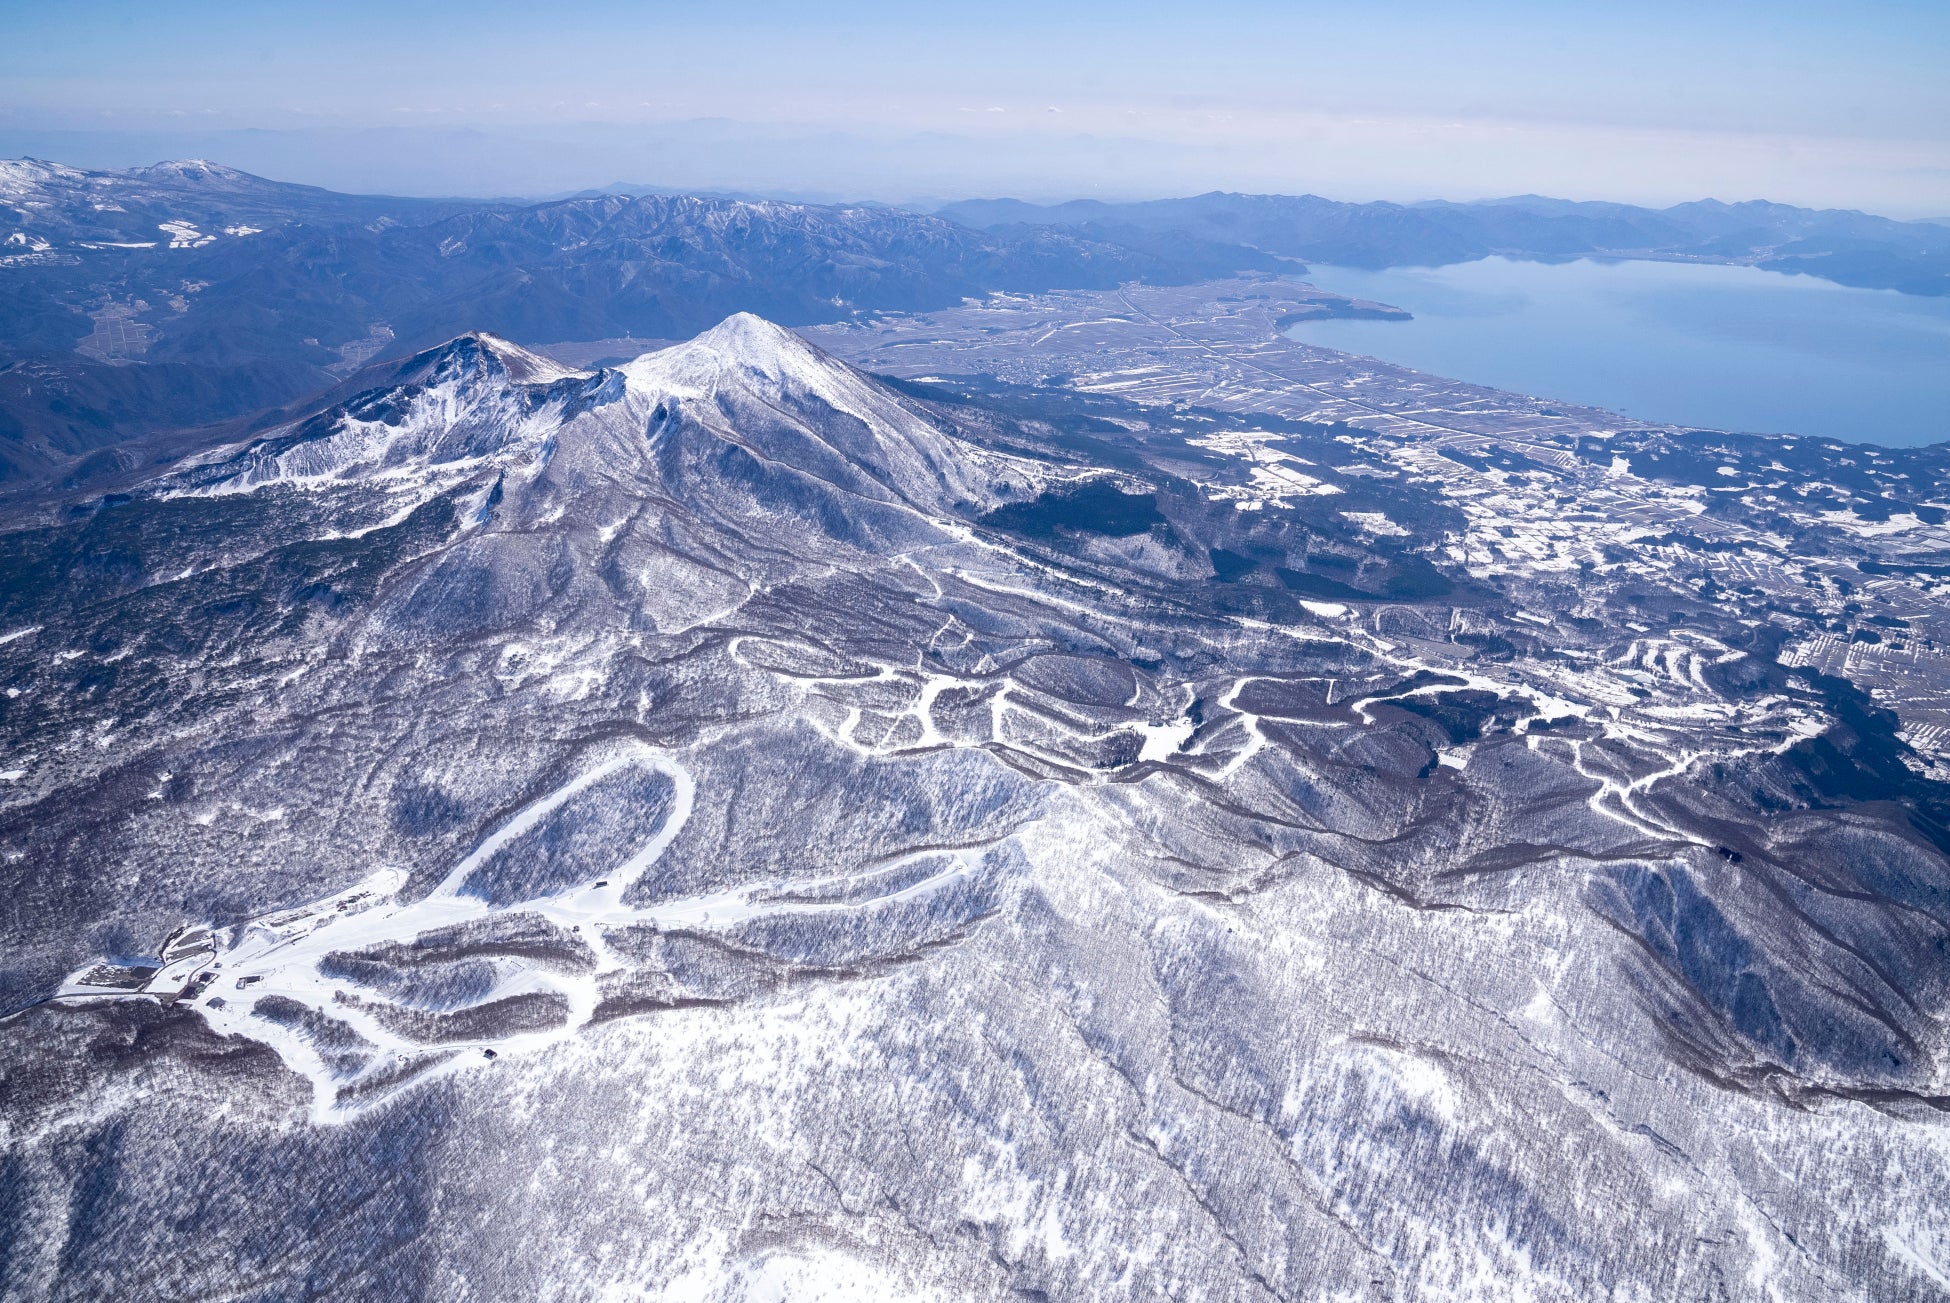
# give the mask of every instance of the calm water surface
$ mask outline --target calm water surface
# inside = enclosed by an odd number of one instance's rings
[[[1950,300],[1842,287],[1821,280],[1742,267],[1582,260],[1554,265],[1491,258],[1450,267],[1368,271],[1315,264],[1306,278],[1322,288],[1395,305],[1414,313],[1414,322],[1324,321],[1294,326],[1291,337],[1455,378],[1558,400],[1607,408],[1646,420],[1742,431],[1804,434],[1894,445],[1914,445],[1950,439]]]

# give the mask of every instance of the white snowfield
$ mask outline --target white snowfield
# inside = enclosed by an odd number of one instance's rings
[[[190,222],[181,219],[159,224],[158,229],[169,236],[169,247],[173,249],[202,247],[215,242],[216,237],[202,233]]]
[[[338,1124],[386,1099],[391,1087],[419,1084],[454,1071],[490,1066],[496,1058],[536,1053],[577,1035],[598,1009],[600,980],[628,965],[604,940],[613,930],[644,925],[704,933],[767,917],[865,911],[925,897],[975,871],[971,851],[923,852],[851,876],[762,883],[648,907],[629,906],[623,899],[682,829],[697,799],[691,775],[676,757],[638,746],[624,749],[528,805],[490,834],[431,891],[409,902],[398,899],[407,875],[390,867],[332,897],[220,930],[195,929],[189,942],[164,950],[164,965],[140,993],[174,1000],[199,972],[216,976],[196,1005],[214,1030],[266,1042],[314,1087],[313,1121]],[[564,1020],[543,1030],[471,1036],[429,1043],[398,1033],[373,1013],[390,999],[384,992],[323,971],[326,959],[400,944],[495,915],[532,915],[564,929],[595,956],[593,965],[564,968],[501,958],[495,985],[443,1013],[489,1006],[513,996],[553,992],[566,1002]],[[534,899],[495,904],[464,889],[470,874],[565,803],[604,779],[633,767],[665,774],[674,784],[672,807],[655,835],[598,877]],[[63,999],[112,998],[84,969],[62,986]],[[319,1022],[295,1027],[286,1009],[273,1019],[260,1006],[273,999],[310,1010]],[[333,1050],[355,1037],[359,1049],[335,1062],[319,1048],[317,1026],[330,1027]],[[930,870],[917,878],[902,873],[911,862]]]
[[[1214,486],[1213,500],[1231,499],[1236,509],[1243,511],[1283,505],[1292,498],[1310,496],[1333,496],[1344,491],[1296,468],[1307,463],[1301,458],[1272,446],[1280,437],[1265,431],[1240,431],[1221,433],[1189,440],[1190,444],[1244,459],[1250,463],[1251,482],[1244,486]]]
[[[221,979],[209,994],[224,1001],[220,1008],[205,999],[202,1013],[217,1030],[265,1041],[313,1083],[315,1121],[339,1121],[384,1095],[342,1105],[341,1092],[368,1076],[408,1065],[424,1067],[419,1076],[484,1064],[481,1049],[513,1054],[533,1051],[577,1033],[596,1009],[596,978],[620,965],[601,940],[604,927],[683,918],[697,925],[709,924],[714,906],[721,920],[735,915],[743,900],[704,901],[654,910],[634,910],[621,905],[622,896],[683,826],[694,796],[689,774],[676,761],[645,751],[628,752],[601,764],[528,806],[489,837],[428,895],[406,904],[395,899],[406,875],[388,868],[341,895],[226,930],[216,957]],[[367,1010],[339,998],[348,983],[325,976],[318,967],[326,956],[392,943],[409,944],[423,933],[481,918],[494,911],[486,900],[460,891],[469,873],[495,851],[595,781],[634,764],[657,768],[676,783],[676,802],[662,829],[630,859],[615,866],[605,887],[590,882],[549,897],[504,908],[512,912],[532,912],[572,930],[598,955],[593,971],[565,972],[514,963],[504,964],[500,979],[478,1005],[533,991],[556,991],[568,1000],[568,1019],[552,1030],[457,1042],[433,1049],[391,1031]],[[305,1034],[257,1015],[259,1002],[276,995],[349,1027],[370,1046],[366,1067],[347,1076],[334,1069]]]

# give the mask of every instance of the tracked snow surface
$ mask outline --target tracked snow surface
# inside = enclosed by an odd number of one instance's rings
[[[412,359],[392,384],[91,500],[25,508],[7,526],[0,600],[0,857],[7,883],[0,1011],[0,1292],[11,1298],[866,1299],[1929,1299],[1950,1283],[1949,843],[1923,763],[1865,697],[1780,653],[1764,620],[1714,612],[1654,569],[1633,575],[1635,616],[1584,606],[1559,567],[1545,598],[1447,560],[1476,524],[1434,484],[1381,463],[1354,476],[1347,432],[1240,424],[1179,438],[1158,412],[1048,387],[969,394],[870,378],[754,316],[615,369],[579,373],[481,334]],[[1687,616],[1656,627],[1638,614],[1665,600]]]

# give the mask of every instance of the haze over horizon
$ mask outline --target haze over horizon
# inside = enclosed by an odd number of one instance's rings
[[[499,3],[420,6],[407,15],[361,0],[322,11],[270,14],[215,0],[197,0],[165,10],[115,2],[81,16],[52,10],[14,15],[0,62],[0,153],[112,168],[196,155],[275,178],[371,194],[544,196],[621,183],[917,204],[971,197],[1147,199],[1218,189],[1405,201],[1536,193],[1660,206],[1703,197],[1853,208],[1910,218],[1950,217],[1950,11],[1920,2],[1851,6],[1728,4],[1704,14],[1664,0],[1623,13],[1574,13],[1526,2],[1476,6],[1469,14],[1418,1],[1348,12],[1317,5],[1232,4],[1189,23],[1146,6],[990,7],[978,14],[920,13],[877,2],[814,13],[767,1],[729,15],[667,5],[584,4],[565,16]]]

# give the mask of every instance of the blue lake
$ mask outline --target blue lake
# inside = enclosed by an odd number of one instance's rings
[[[1299,324],[1288,332],[1293,338],[1488,386],[1618,411],[1638,419],[1748,432],[1790,433],[1893,445],[1916,445],[1950,439],[1950,300],[1842,287],[1821,280],[1739,267],[1636,261],[1547,264],[1491,258],[1462,265],[1370,271],[1315,264],[1306,279],[1324,289],[1399,306],[1415,314],[1412,322],[1333,320]]]

